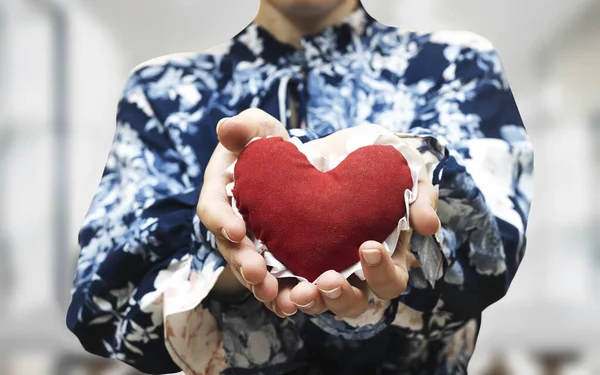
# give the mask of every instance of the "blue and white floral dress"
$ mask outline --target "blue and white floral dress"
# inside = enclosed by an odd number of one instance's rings
[[[81,249],[67,322],[86,350],[97,355],[119,359],[146,373],[227,374],[464,374],[473,351],[483,309],[504,296],[524,254],[533,164],[532,148],[496,51],[486,39],[467,32],[420,33],[403,31],[375,22],[360,5],[346,21],[302,40],[302,50],[284,44],[253,23],[226,44],[205,52],[168,56],[145,63],[132,72],[119,103],[115,136],[101,181],[78,238]],[[435,238],[412,237],[412,248],[422,267],[411,271],[408,291],[394,301],[371,298],[368,312],[356,319],[339,319],[329,313],[311,317],[300,313],[282,320],[249,295],[224,298],[210,291],[226,264],[195,213],[204,170],[218,141],[214,130],[218,121],[252,107],[262,108],[285,124],[293,135],[307,141],[364,123],[380,124],[395,132],[420,136],[422,152],[436,157],[439,163],[433,178],[441,193],[438,212],[443,227]]]

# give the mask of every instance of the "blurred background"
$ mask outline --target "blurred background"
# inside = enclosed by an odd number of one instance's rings
[[[252,20],[259,6],[256,0],[0,0],[0,375],[135,374],[125,366],[86,355],[65,327],[64,318],[77,256],[77,232],[99,180],[113,134],[116,104],[129,72],[141,62],[165,54],[202,50],[228,40]],[[600,176],[600,73],[600,1],[596,0],[363,0],[365,7],[379,22],[414,30],[458,29],[476,32],[490,39],[498,49],[536,151],[535,193],[530,223],[528,253],[507,297],[487,310],[470,373],[476,375],[533,374],[600,374],[600,200],[593,198]]]

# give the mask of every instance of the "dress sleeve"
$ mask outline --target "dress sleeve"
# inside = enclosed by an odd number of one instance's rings
[[[529,214],[533,168],[533,149],[520,116],[511,90],[506,80],[498,54],[485,39],[476,37],[473,45],[452,44],[432,41],[426,44],[409,64],[403,84],[421,94],[416,103],[414,118],[406,136],[413,137],[415,144],[432,168],[428,168],[433,183],[439,191],[438,213],[442,226],[438,234],[429,238],[413,233],[411,240],[411,250],[419,261],[420,267],[411,271],[407,289],[398,299],[384,302],[371,294],[367,313],[357,319],[338,319],[327,313],[312,318],[313,322],[329,333],[349,339],[363,339],[372,337],[390,325],[413,328],[411,324],[405,325],[407,311],[429,315],[429,326],[422,325],[423,334],[433,337],[438,333],[449,332],[461,327],[469,319],[478,317],[485,308],[502,298],[506,293],[525,252],[527,219]]]
[[[99,356],[118,359],[145,373],[174,373],[186,368],[186,359],[173,355],[183,340],[190,346],[192,340],[180,332],[169,332],[169,319],[182,319],[177,314],[195,308],[197,312],[192,323],[199,332],[204,332],[202,351],[195,353],[196,370],[217,373],[223,353],[215,321],[199,304],[212,288],[224,265],[224,261],[216,251],[212,250],[196,217],[196,206],[201,186],[200,173],[187,163],[185,150],[176,149],[180,143],[155,112],[154,104],[147,95],[148,85],[144,83],[140,71],[131,75],[118,107],[116,132],[100,183],[79,235],[80,254],[67,317],[68,328],[76,335],[86,350]],[[145,74],[155,74],[157,68]]]
[[[445,153],[432,177],[439,190],[438,215],[443,226],[437,236],[428,239],[414,234],[411,241],[412,249],[424,267],[411,272],[409,291],[399,299],[411,308],[424,312],[439,311],[450,313],[453,319],[463,320],[479,316],[484,309],[500,299],[506,294],[525,252],[527,221],[530,207],[533,166],[533,149],[521,118],[511,90],[506,80],[498,53],[488,41],[478,37],[474,45],[431,43],[421,51],[407,72],[407,77],[429,77],[407,84],[424,85],[430,88],[417,109],[410,133],[435,137],[445,148]],[[438,71],[438,75],[419,71],[426,66]],[[437,68],[431,61],[444,61]],[[433,259],[440,260],[439,267],[435,268]]]

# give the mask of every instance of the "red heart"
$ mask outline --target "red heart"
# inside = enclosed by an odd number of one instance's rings
[[[383,242],[395,229],[406,212],[404,192],[413,185],[410,169],[404,156],[392,146],[373,145],[360,148],[347,156],[336,168],[324,173],[316,169],[295,145],[280,138],[269,138],[252,141],[240,155],[234,170],[235,184],[233,192],[239,211],[250,229],[268,248],[277,259],[296,275],[301,276],[312,282],[326,270],[342,271],[359,261],[358,249],[363,242],[370,240]]]

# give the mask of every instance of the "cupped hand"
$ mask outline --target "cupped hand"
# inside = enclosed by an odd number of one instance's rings
[[[341,317],[355,317],[365,312],[368,306],[368,289],[381,299],[394,299],[405,290],[408,279],[408,267],[419,266],[409,250],[409,232],[402,233],[394,254],[390,255],[379,242],[368,241],[360,247],[360,258],[365,278],[364,282],[353,276],[347,280],[337,272],[329,271],[320,276],[315,284],[278,279],[268,272],[264,258],[257,252],[252,241],[247,235],[245,223],[234,212],[226,192],[226,185],[233,181],[226,170],[236,159],[251,139],[257,137],[278,136],[288,140],[288,133],[282,124],[270,115],[258,109],[249,109],[232,118],[222,120],[216,128],[220,143],[215,150],[205,171],[204,183],[198,203],[198,216],[206,227],[215,235],[218,248],[228,264],[228,269],[242,285],[252,291],[254,296],[280,317],[293,315],[298,309],[308,314],[319,314],[328,310]],[[410,225],[418,233],[425,236],[436,234],[440,224],[435,211],[437,204],[437,191],[423,173],[419,183],[417,200],[411,204]],[[322,139],[311,142],[310,146],[319,150],[324,157],[343,149],[349,136],[364,133],[386,131],[380,126],[368,125],[342,130]]]
[[[205,170],[204,181],[197,207],[197,213],[201,221],[215,236],[218,249],[228,263],[226,270],[215,287],[222,292],[235,292],[239,290],[240,284],[253,292],[256,298],[264,302],[269,308],[273,309],[272,303],[280,292],[277,279],[267,271],[265,260],[256,250],[253,242],[247,235],[246,225],[243,220],[236,216],[231,206],[230,200],[226,193],[226,185],[233,181],[226,171],[237,159],[244,147],[255,137],[277,136],[285,139],[289,138],[287,131],[280,122],[265,112],[257,109],[249,109],[234,117],[221,120],[217,126],[217,134],[220,142],[217,146]],[[240,283],[231,282],[231,273]]]
[[[328,271],[319,277],[316,285],[306,282],[300,283],[290,291],[290,299],[300,310],[308,314],[317,314],[328,310],[342,317],[355,317],[365,312],[368,306],[368,290],[381,299],[390,300],[400,296],[406,288],[408,281],[408,269],[418,267],[418,263],[410,251],[410,241],[411,231],[406,231],[401,233],[397,246],[392,255],[384,248],[383,244],[373,241],[367,241],[359,248],[361,264],[365,278],[364,282],[353,276],[347,280],[336,271]],[[410,223],[412,230],[424,236],[430,236],[437,232],[440,226],[436,211],[438,196],[437,191],[428,178],[427,173],[422,173],[419,178],[417,199],[411,204]],[[391,133],[381,126],[373,125],[364,125],[339,131],[327,137],[311,142],[308,146],[319,152],[325,158],[346,152],[346,143],[350,136],[368,136],[374,133]]]

